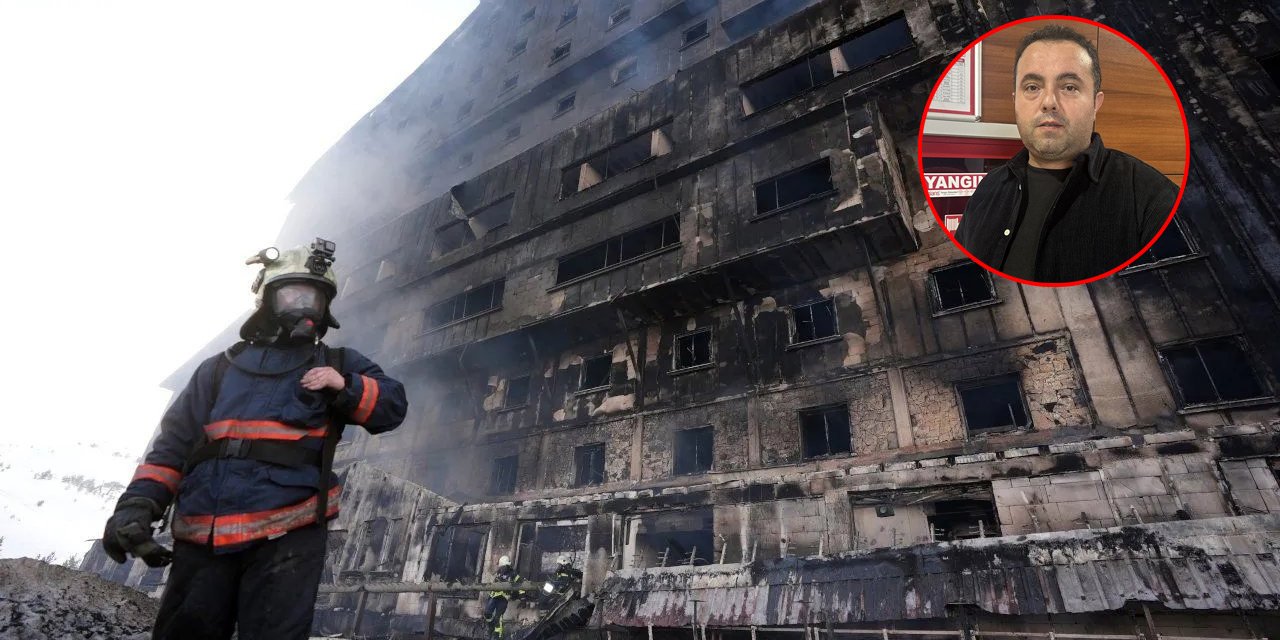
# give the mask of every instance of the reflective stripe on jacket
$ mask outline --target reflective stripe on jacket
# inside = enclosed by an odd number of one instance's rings
[[[338,393],[308,392],[299,385],[303,373],[318,365],[313,344],[290,348],[249,345],[234,357],[234,364],[226,368],[214,399],[217,356],[204,361],[162,418],[160,431],[124,494],[146,496],[165,506],[176,496],[173,525],[174,538],[200,544],[212,544],[217,552],[232,552],[253,541],[279,535],[316,522],[318,466],[288,467],[252,459],[231,457],[208,459],[183,472],[190,455],[205,442],[226,439],[291,441],[304,448],[320,451],[332,420],[361,425],[373,434],[389,431],[401,424],[407,407],[403,386],[358,352],[346,348],[342,363],[346,387]],[[341,490],[334,475],[330,473],[327,517],[336,515]]]

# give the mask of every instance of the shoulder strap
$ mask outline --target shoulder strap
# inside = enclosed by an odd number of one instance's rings
[[[231,365],[231,359],[243,351],[249,344],[241,340],[223,352],[216,360],[215,365],[213,383],[213,400],[215,404],[220,390],[222,381]]]
[[[317,484],[317,504],[316,521],[323,526],[327,521],[327,514],[329,486],[329,476],[332,470],[336,447],[341,438],[346,425],[344,416],[335,411],[331,411],[329,427],[326,431],[321,456],[320,472]],[[345,376],[345,347],[331,348],[325,345],[323,349],[323,355],[325,362],[320,366],[331,366]]]

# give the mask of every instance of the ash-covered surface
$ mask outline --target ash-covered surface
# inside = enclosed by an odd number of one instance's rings
[[[107,581],[92,573],[77,571],[27,558],[0,560],[0,638],[7,640],[85,639],[98,640],[144,640],[150,637],[150,629],[157,612],[159,602],[136,590]]]

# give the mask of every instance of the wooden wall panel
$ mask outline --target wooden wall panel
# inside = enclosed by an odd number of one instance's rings
[[[1124,40],[1108,31],[1073,21],[1060,22],[1089,38],[1098,46],[1103,75],[1102,87],[1105,97],[1094,126],[1107,146],[1139,157],[1176,182],[1181,183],[1184,155],[1182,123],[1173,94],[1146,57]],[[1013,61],[1017,46],[1028,33],[1044,25],[1049,21],[1034,21],[1005,29],[983,41],[983,122],[1014,123],[1013,102]]]

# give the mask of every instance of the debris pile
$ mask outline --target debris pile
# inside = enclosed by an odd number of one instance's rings
[[[83,638],[89,640],[147,640],[158,608],[158,601],[130,588],[107,581],[92,573],[77,571],[27,558],[0,560],[0,638],[16,640],[42,640],[50,638]]]

